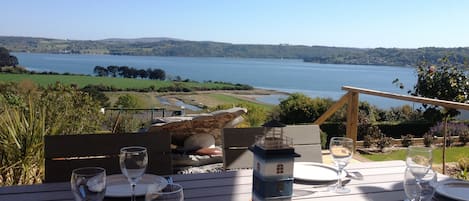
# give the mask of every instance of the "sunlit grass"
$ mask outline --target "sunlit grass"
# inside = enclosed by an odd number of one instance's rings
[[[362,154],[361,156],[373,161],[399,160],[405,160],[406,154],[406,149],[402,149],[400,150],[393,151],[390,153],[384,153],[368,155],[369,154]],[[469,147],[465,146],[463,147],[447,147],[446,152],[446,162],[457,162],[459,158],[465,157],[469,157]],[[442,148],[434,148],[433,151],[433,163],[437,164],[441,164],[442,162]]]

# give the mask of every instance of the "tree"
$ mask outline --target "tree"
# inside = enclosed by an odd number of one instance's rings
[[[119,96],[118,99],[115,104],[116,107],[129,108],[137,108],[141,107],[142,104],[138,97],[134,95],[130,94],[124,94],[126,95]]]
[[[311,123],[326,111],[333,103],[332,99],[328,99],[316,98],[314,99],[300,93],[293,93],[288,97],[284,100],[282,100],[278,106],[279,112],[278,117],[280,121],[286,124],[305,123]]]
[[[463,71],[458,69],[456,64],[453,64],[448,57],[444,57],[438,62],[440,63],[434,65],[428,62],[424,61],[417,65],[417,72],[418,78],[416,84],[411,92],[412,95],[421,96],[429,98],[458,102],[469,102],[469,77]],[[443,159],[443,173],[445,173],[446,167],[445,168],[447,132],[447,123],[448,119],[455,116],[460,113],[456,109],[446,108],[440,111],[438,106],[429,106],[424,104],[423,107],[426,108],[425,114],[431,112],[439,116],[432,116],[432,121],[444,119],[444,128]]]
[[[0,67],[7,66],[14,66],[18,65],[18,61],[16,57],[11,55],[10,55],[9,51],[5,48],[4,47],[0,47]]]
[[[141,69],[137,71],[138,76],[143,79],[147,78],[149,74],[146,70],[142,69]]]
[[[94,70],[92,71],[96,74],[98,75],[96,76],[103,77],[107,77],[109,74],[108,70],[107,69],[107,68],[100,66],[95,66]]]
[[[108,66],[107,69],[109,74],[113,77],[117,77],[117,75],[119,67],[117,66],[116,66],[110,65],[112,66]]]
[[[469,98],[469,76],[464,73],[464,71],[458,69],[456,65],[450,62],[447,57],[443,57],[438,64],[434,65],[428,62],[424,61],[417,65],[417,73],[418,77],[417,82],[412,91],[409,91],[412,95],[457,102],[468,102]],[[459,114],[458,110],[446,108],[446,111],[439,111],[446,116],[453,117]],[[423,105],[425,109],[432,108],[437,110],[440,109],[436,106]],[[441,120],[441,116],[431,120],[435,122]]]

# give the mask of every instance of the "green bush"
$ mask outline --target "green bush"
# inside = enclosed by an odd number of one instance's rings
[[[278,117],[280,122],[287,124],[310,123],[322,115],[333,103],[332,99],[316,98],[314,99],[300,93],[293,93],[288,97],[280,102],[278,106]]]
[[[38,90],[33,87],[24,87],[26,84],[9,84],[7,88],[0,88],[0,132],[0,185],[7,185],[30,184],[41,182],[44,170],[43,163],[44,159],[43,144],[44,135],[95,133],[102,125],[102,116],[99,112],[99,104],[95,101],[86,93],[79,91],[75,88],[57,83],[43,90]],[[13,99],[5,97],[14,97],[15,101],[8,101]]]
[[[409,134],[405,135],[402,135],[401,138],[402,141],[401,142],[403,147],[408,147],[412,145],[413,145],[413,141],[412,141],[414,137],[413,135]]]
[[[131,94],[126,94],[118,97],[118,99],[114,105],[116,106],[114,107],[127,108],[140,108],[143,104],[139,98],[135,95]]]
[[[428,133],[427,133],[423,135],[423,140],[425,147],[431,147],[434,142],[435,138],[434,140],[434,136]]]

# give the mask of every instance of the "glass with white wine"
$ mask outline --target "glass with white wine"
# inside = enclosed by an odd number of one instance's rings
[[[336,185],[334,191],[338,193],[346,193],[350,192],[350,189],[346,188],[342,185],[342,181],[341,177],[343,169],[347,166],[349,162],[352,157],[354,148],[354,143],[352,139],[344,137],[335,137],[331,138],[329,149],[332,157],[338,169],[337,176],[337,180],[338,180]]]

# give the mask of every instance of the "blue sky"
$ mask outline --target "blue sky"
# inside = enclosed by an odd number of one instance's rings
[[[27,1],[23,0],[1,1],[3,20],[0,20],[0,36],[28,36],[67,39],[91,40],[113,38],[168,37],[199,41],[214,41],[241,44],[273,44],[314,45],[369,48],[384,47],[414,48],[419,47],[469,47],[469,1],[461,0],[293,0],[138,0],[78,0],[74,1],[54,0]]]

